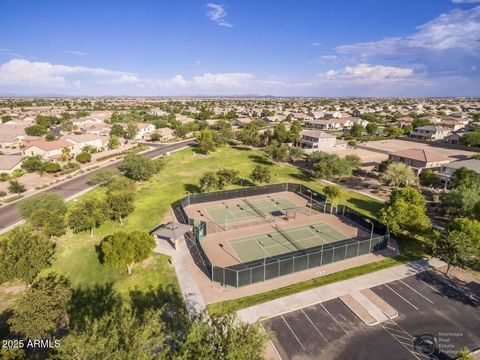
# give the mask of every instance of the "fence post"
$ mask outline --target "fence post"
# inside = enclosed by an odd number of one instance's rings
[[[240,287],[239,286],[239,272],[240,271],[236,270],[236,288]]]
[[[324,253],[323,244],[322,246],[321,253],[320,262],[320,266],[324,265],[323,264],[323,251]]]
[[[309,269],[309,253],[307,253],[307,265],[306,269]]]

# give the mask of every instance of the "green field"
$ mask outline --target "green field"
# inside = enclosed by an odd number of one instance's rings
[[[126,271],[111,268],[100,264],[96,248],[103,236],[119,230],[131,231],[136,229],[148,231],[166,220],[172,203],[190,193],[199,192],[199,179],[206,171],[215,171],[221,168],[236,168],[246,184],[250,171],[260,163],[271,167],[272,183],[285,182],[302,182],[319,192],[323,187],[306,172],[287,164],[273,164],[266,159],[262,152],[224,147],[205,158],[194,157],[192,149],[186,149],[172,154],[166,158],[166,165],[160,174],[140,185],[135,201],[135,211],[126,218],[123,226],[113,221],[109,221],[96,230],[92,238],[87,233],[75,234],[68,234],[57,239],[56,257],[52,268],[48,270],[67,276],[75,287],[84,289],[96,286],[111,286],[113,290],[127,298],[132,291],[146,291],[159,288],[174,291],[178,286],[173,267],[170,265],[168,257],[160,255],[153,255],[143,263],[135,266],[132,275],[128,276]],[[340,201],[359,211],[373,217],[382,205],[368,196],[345,190]],[[104,191],[101,187],[82,196],[102,196]]]

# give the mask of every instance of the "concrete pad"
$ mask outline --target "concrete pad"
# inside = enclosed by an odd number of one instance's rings
[[[388,320],[388,317],[373,303],[366,297],[358,291],[356,291],[351,293],[352,297],[362,305],[369,313],[369,314],[373,316],[378,323]]]
[[[367,310],[367,309],[360,304],[351,294],[347,294],[339,297],[340,300],[353,312],[367,325],[371,326],[375,325],[379,323]]]
[[[386,302],[371,290],[372,289],[366,288],[368,289],[363,289],[359,291],[363,295],[376,306],[390,319],[392,319],[398,316],[398,312],[389,304]]]

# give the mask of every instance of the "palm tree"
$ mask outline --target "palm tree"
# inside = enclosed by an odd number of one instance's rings
[[[62,154],[60,160],[63,161],[68,161],[70,160],[72,155],[71,153],[71,149],[70,147],[66,147],[62,149]]]

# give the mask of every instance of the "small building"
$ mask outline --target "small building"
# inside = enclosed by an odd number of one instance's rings
[[[175,131],[167,127],[163,127],[165,128],[158,128],[155,132],[160,134],[160,137],[161,141],[166,141],[173,140],[175,137],[174,132]]]
[[[80,135],[68,135],[62,138],[67,141],[73,145],[73,153],[76,154],[80,153],[84,147],[90,147],[95,148],[99,150],[104,150],[108,142],[108,138],[97,135],[89,134],[82,134]]]
[[[406,149],[408,150],[403,150],[389,154],[389,160],[396,162],[400,162],[410,166],[419,174],[423,169],[432,168],[438,168],[447,163],[451,162],[451,159],[441,154],[434,152],[422,149]]]
[[[443,139],[451,133],[450,129],[439,126],[429,125],[417,127],[410,133],[409,137],[418,139],[427,140],[431,140],[435,141]]]
[[[335,136],[322,131],[314,130],[302,130],[301,135],[304,147],[315,150],[328,150],[335,149],[346,148],[346,141],[337,140]]]
[[[148,123],[137,123],[138,132],[137,133],[135,137],[136,140],[140,140],[149,138],[150,134],[155,131],[156,127],[155,125]],[[147,135],[148,133],[148,137]]]

